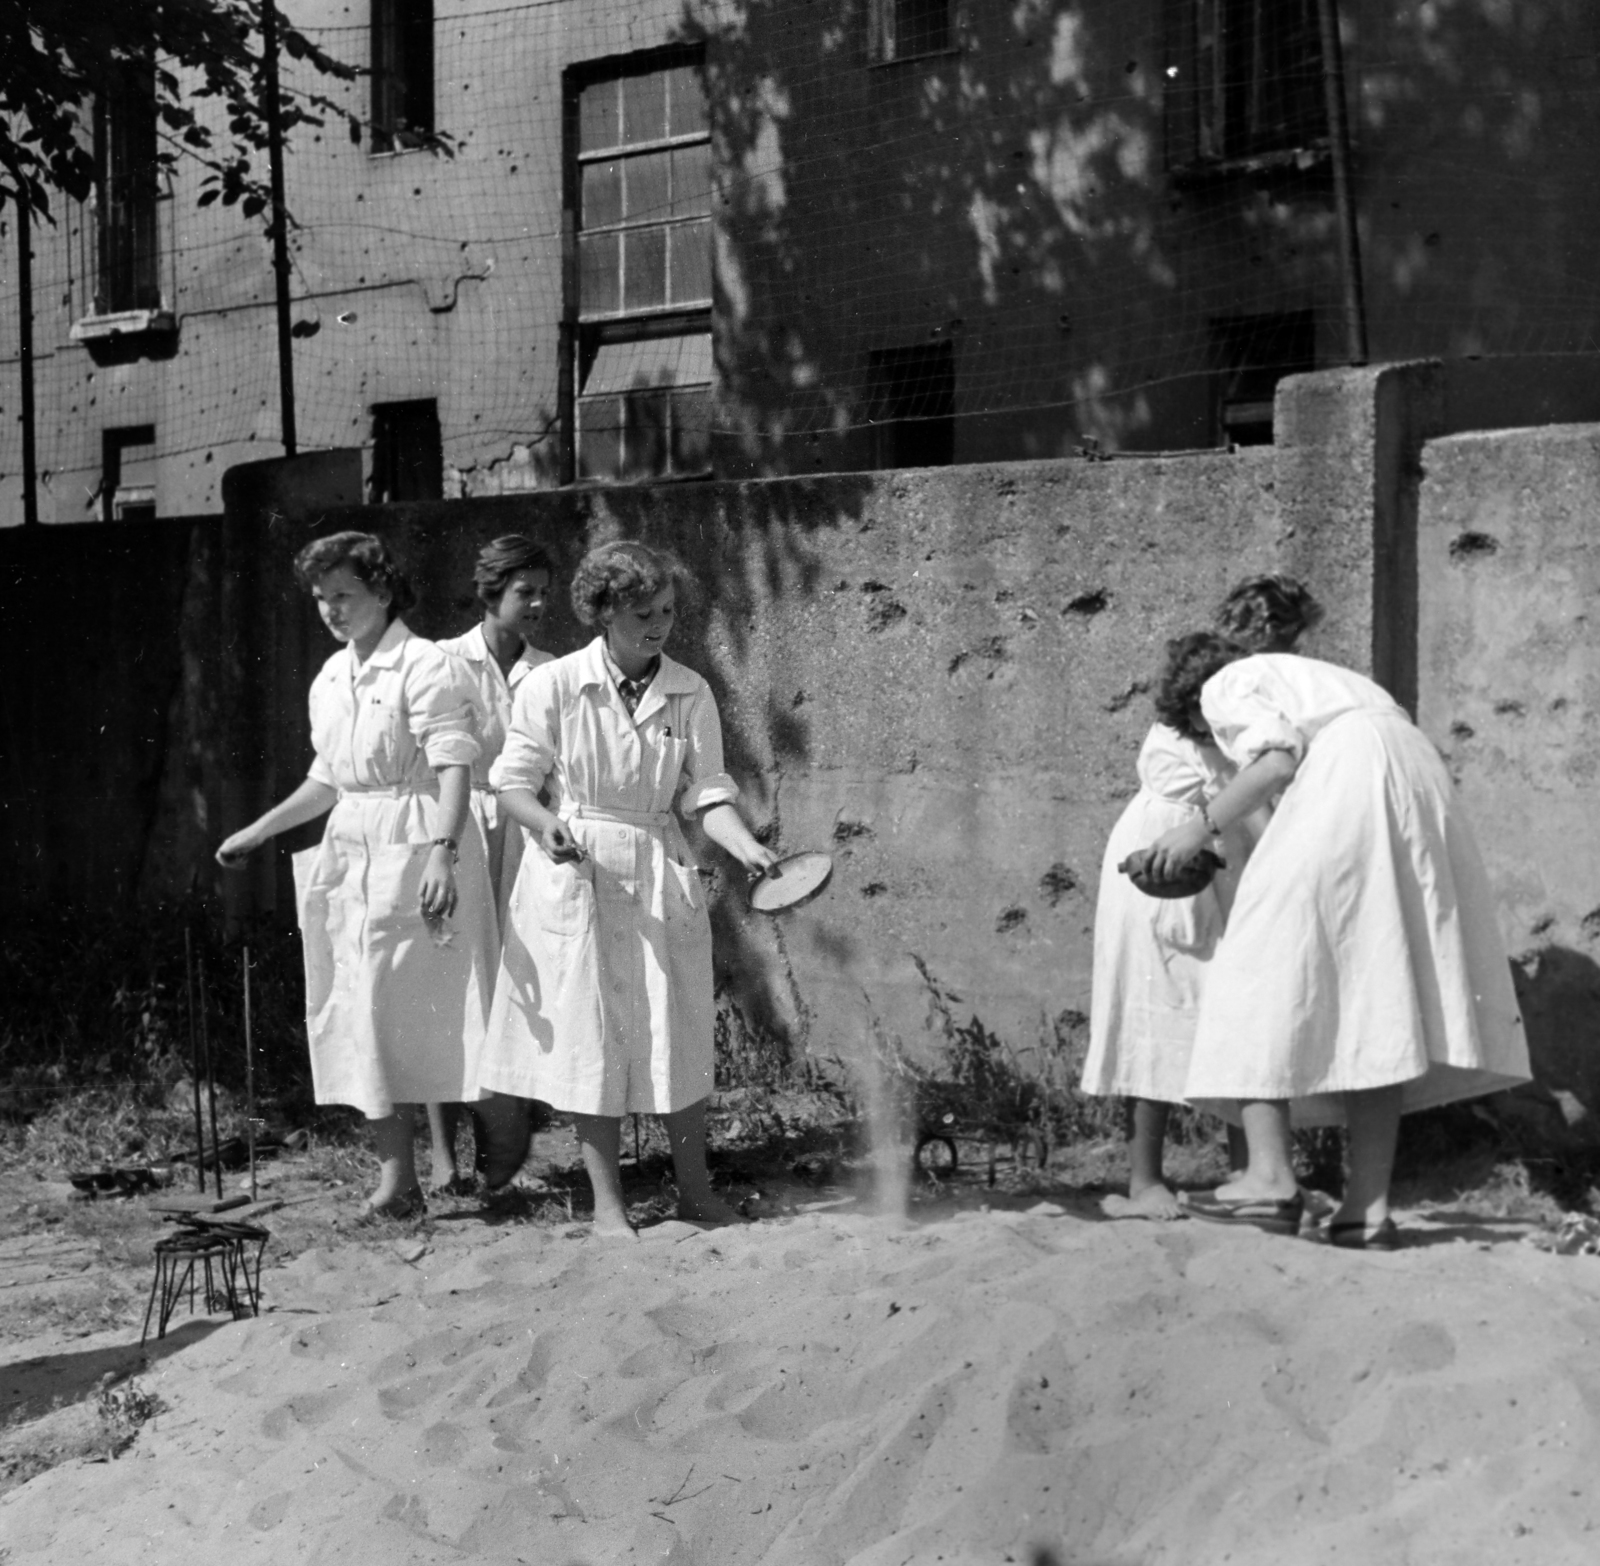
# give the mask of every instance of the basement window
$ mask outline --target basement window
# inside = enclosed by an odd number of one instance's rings
[[[436,399],[375,404],[372,409],[373,457],[369,499],[376,504],[443,499],[442,437]]]
[[[954,461],[955,413],[955,374],[953,344],[946,341],[870,352],[868,359],[867,398],[869,422],[875,427],[877,440],[876,464],[880,469],[948,465]]]
[[[102,520],[109,522],[136,522],[153,520],[156,515],[156,454],[154,426],[144,425],[104,430],[102,436],[102,470],[100,506]]]

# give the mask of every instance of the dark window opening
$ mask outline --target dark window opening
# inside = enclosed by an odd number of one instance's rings
[[[869,0],[869,55],[876,62],[885,63],[951,50],[954,40],[952,0]]]
[[[160,308],[157,202],[160,193],[154,75],[150,66],[130,62],[118,83],[96,101],[95,132],[98,263],[94,308],[97,315]]]
[[[434,59],[434,21],[432,0],[371,0],[372,147],[375,152],[389,152],[427,145],[435,132]]]
[[[443,495],[442,435],[436,400],[426,399],[373,405],[372,412],[373,457],[369,499],[375,504],[442,499]]]
[[[1216,371],[1216,433],[1220,444],[1250,445],[1271,444],[1274,438],[1273,408],[1276,385],[1286,375],[1308,372],[1316,368],[1314,318],[1311,311],[1217,319],[1210,324],[1211,355]]]
[[[1317,0],[1166,0],[1165,86],[1168,165],[1178,167],[1263,157],[1320,148],[1327,142],[1327,118]]]
[[[948,465],[954,461],[955,427],[955,378],[953,344],[945,342],[871,352],[868,361],[868,415],[877,432],[877,465],[886,468]]]
[[[154,426],[144,425],[104,430],[102,434],[102,469],[100,508],[102,520],[123,522],[152,520],[156,516],[155,475],[156,454]]]
[[[675,49],[612,65],[578,69],[568,78],[568,203],[577,233],[577,265],[569,278],[571,450],[569,476],[598,481],[694,476],[709,471],[713,392],[711,212],[712,172],[709,120],[697,56]]]

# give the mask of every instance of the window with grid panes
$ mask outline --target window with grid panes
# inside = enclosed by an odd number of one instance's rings
[[[372,151],[391,152],[430,145],[435,130],[434,77],[434,0],[371,0]]]
[[[676,63],[663,67],[626,69],[581,85],[577,103],[578,254],[577,473],[581,478],[644,478],[703,472],[708,463],[708,424],[712,386],[711,321],[710,141],[703,89],[694,64]]]
[[[1180,168],[1302,151],[1326,143],[1327,117],[1317,0],[1165,0],[1166,126],[1169,166]]]
[[[869,58],[876,63],[889,63],[952,50],[955,43],[953,0],[869,0]]]
[[[97,187],[98,270],[94,308],[96,315],[160,307],[157,205],[160,193],[154,69],[146,64],[129,64],[121,80],[97,101],[95,116]]]

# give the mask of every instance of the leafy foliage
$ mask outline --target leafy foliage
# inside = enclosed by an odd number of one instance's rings
[[[270,201],[264,167],[259,174],[252,156],[266,147],[268,138],[260,0],[54,0],[46,7],[23,0],[0,0],[0,202],[21,200],[48,217],[52,189],[83,201],[95,187],[96,174],[91,118],[94,99],[126,84],[130,70],[153,69],[158,133],[157,164],[166,169],[187,156],[208,168],[200,203],[238,204],[247,217],[264,212]],[[284,24],[280,14],[278,32],[280,55],[309,65],[328,79],[349,80],[360,74]],[[283,133],[301,125],[321,126],[327,114],[348,118],[334,102],[320,94],[280,93]],[[193,103],[210,99],[221,112],[202,116]]]

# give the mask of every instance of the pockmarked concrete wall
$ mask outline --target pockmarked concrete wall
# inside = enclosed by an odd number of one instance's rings
[[[550,544],[565,576],[590,541],[626,533],[671,546],[688,564],[700,590],[678,629],[674,653],[711,680],[747,816],[785,850],[825,848],[837,857],[833,882],[819,900],[776,921],[748,912],[739,868],[706,843],[702,859],[718,868],[717,962],[747,1017],[822,1055],[851,1050],[874,1023],[914,1045],[931,1013],[927,974],[1020,1050],[1078,1027],[1088,1009],[1093,906],[1106,832],[1135,787],[1134,759],[1151,717],[1148,692],[1168,636],[1204,623],[1215,600],[1242,573],[1274,566],[1278,536],[1270,453],[1113,463],[1045,463],[644,490],[569,492],[501,500],[326,513],[315,530],[371,526],[391,537],[426,586],[416,628],[437,635],[470,625],[470,563],[478,545],[500,532],[520,531]],[[543,641],[563,653],[587,638],[563,605]],[[268,573],[281,576],[308,527],[275,534]],[[264,889],[282,897],[282,871],[260,870]],[[304,731],[299,707],[270,721]]]
[[[1593,1109],[1600,1103],[1600,839],[1595,827],[1600,773],[1600,651],[1595,640],[1600,588],[1600,423],[1449,436],[1424,447],[1419,530],[1420,724],[1447,757],[1473,822],[1499,899],[1502,924],[1516,966],[1538,1077]]]

